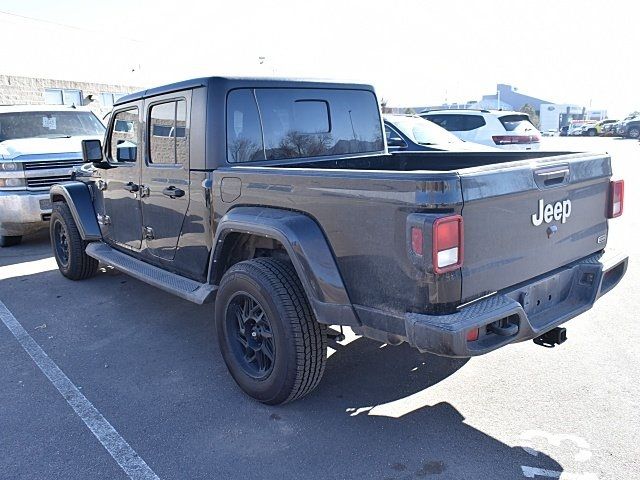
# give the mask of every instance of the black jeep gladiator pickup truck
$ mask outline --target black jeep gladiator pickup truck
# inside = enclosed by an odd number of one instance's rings
[[[50,230],[54,254],[62,274],[75,281],[93,276],[100,261],[194,303],[211,302],[222,356],[235,380],[246,393],[267,404],[282,404],[307,394],[319,383],[325,366],[327,343],[340,335],[328,325],[350,327],[358,334],[393,345],[406,342],[422,351],[453,357],[470,357],[528,338],[544,344],[562,343],[566,335],[559,325],[583,312],[619,282],[627,268],[627,257],[605,253],[609,219],[622,214],[623,183],[611,181],[611,161],[606,155],[547,152],[424,152],[389,155],[386,150],[378,101],[372,87],[366,85],[266,79],[199,78],[122,97],[114,107],[104,141],[86,140],[83,144],[84,167],[76,171],[75,180],[53,186]]]

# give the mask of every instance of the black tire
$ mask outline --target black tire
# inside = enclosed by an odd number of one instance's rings
[[[629,138],[636,139],[640,138],[640,127],[633,127],[629,129],[627,134]]]
[[[0,235],[0,247],[6,247],[15,246],[21,243],[22,239],[22,236],[6,236],[2,235],[1,237]]]
[[[230,268],[222,278],[215,302],[215,322],[221,353],[232,376],[243,391],[258,401],[272,405],[287,403],[302,397],[311,392],[319,383],[325,370],[327,346],[326,326],[316,321],[299,279],[291,264],[269,258],[260,258],[241,262]],[[255,307],[245,308],[246,303],[254,301]]]
[[[596,136],[597,132],[596,129],[589,129],[587,133],[587,134],[589,137],[593,137]]]
[[[98,268],[99,262],[85,253],[85,249],[87,244],[81,237],[68,205],[63,202],[55,202],[50,220],[50,239],[54,255],[60,271],[64,276],[72,280],[83,280],[92,277],[96,272]]]

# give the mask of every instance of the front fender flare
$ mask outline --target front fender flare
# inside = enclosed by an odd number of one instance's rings
[[[88,185],[82,182],[75,181],[71,181],[53,185],[50,190],[50,196],[52,203],[58,201],[62,198],[69,207],[70,210],[79,232],[83,240],[89,241],[102,240],[102,235],[97,220],[92,198]]]
[[[275,239],[283,245],[301,281],[317,319],[320,323],[353,326],[360,325],[349,298],[331,250],[322,231],[314,220],[301,213],[281,209],[260,207],[237,207],[226,213],[221,220],[216,231],[215,240],[209,271],[209,281],[212,283],[220,277],[224,262],[220,260],[226,236],[231,233],[241,233],[264,236]]]

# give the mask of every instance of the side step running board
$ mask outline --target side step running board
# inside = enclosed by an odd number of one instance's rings
[[[130,256],[117,250],[102,242],[93,242],[86,247],[86,254],[104,263],[110,265],[135,278],[177,296],[198,304],[213,302],[218,287],[207,283],[203,284],[176,274],[171,273]]]

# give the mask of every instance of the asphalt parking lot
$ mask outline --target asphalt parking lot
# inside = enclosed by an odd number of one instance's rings
[[[6,306],[0,336],[0,479],[111,479],[128,478],[199,479],[406,479],[410,478],[481,479],[559,478],[567,480],[626,479],[640,478],[640,448],[636,439],[640,430],[640,328],[638,323],[640,270],[636,263],[640,250],[635,234],[640,231],[639,142],[604,138],[544,138],[546,149],[607,151],[612,154],[614,175],[625,179],[625,214],[611,223],[609,247],[626,251],[632,258],[623,282],[587,313],[567,323],[569,342],[550,350],[527,341],[469,361],[448,359],[418,353],[407,346],[390,347],[362,338],[353,339],[331,355],[321,386],[310,396],[287,406],[267,407],[248,398],[236,387],[220,357],[214,332],[211,306],[197,306],[169,295],[106,267],[90,281],[72,282],[59,275],[45,234],[35,235],[17,247],[0,250],[0,301]],[[81,418],[83,414],[111,426],[116,435],[107,438],[144,467],[127,475]],[[13,318],[28,336],[7,327],[7,318]],[[63,396],[56,387],[60,382],[72,388]],[[30,337],[42,350],[27,352]]]

